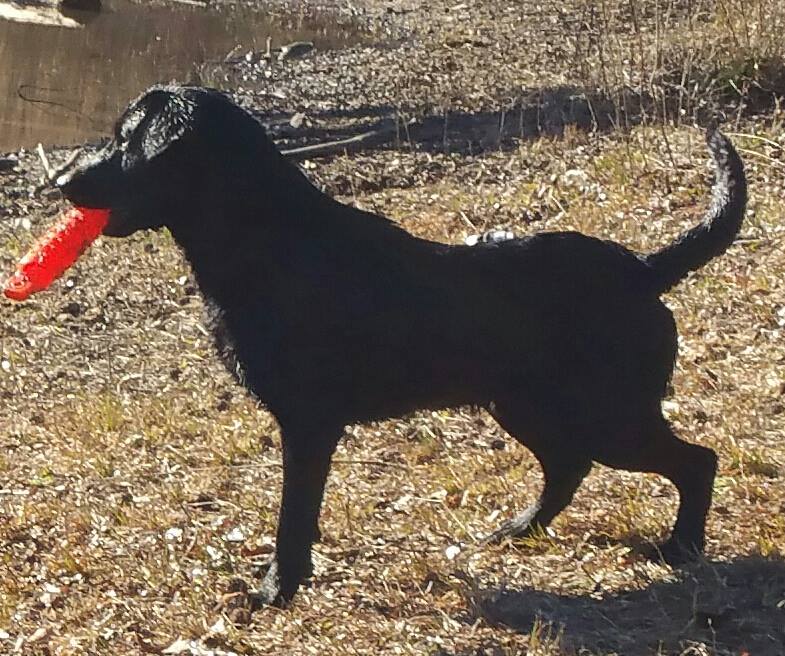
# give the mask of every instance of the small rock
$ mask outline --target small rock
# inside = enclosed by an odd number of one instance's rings
[[[183,535],[183,529],[178,527],[172,527],[165,532],[164,537],[167,542],[176,542],[180,541]]]
[[[224,539],[229,542],[233,542],[237,543],[242,542],[246,540],[246,536],[240,528],[235,527],[224,536]]]
[[[298,41],[282,46],[280,49],[277,61],[282,62],[286,60],[298,58],[302,57],[314,50],[314,43],[309,41]]]
[[[192,580],[195,580],[203,578],[208,575],[209,571],[203,567],[194,567],[191,571],[191,576]]]
[[[63,307],[61,311],[73,317],[79,317],[82,313],[82,309],[81,305],[77,302],[70,302]]]
[[[306,116],[303,112],[298,112],[292,116],[289,123],[291,127],[297,129],[301,127],[305,120]]]
[[[456,545],[450,545],[445,551],[445,555],[448,560],[454,560],[461,552],[461,548]]]
[[[214,547],[210,545],[206,545],[205,550],[213,563],[214,564],[218,563],[224,558],[223,554],[219,550]]]
[[[179,638],[161,652],[163,654],[175,655],[182,654],[186,652],[192,652],[191,646],[192,642],[181,638]]]
[[[26,643],[31,644],[39,641],[46,637],[48,633],[47,629],[43,627],[40,627],[34,631],[32,635],[27,638]]]
[[[225,621],[223,617],[219,617],[214,623],[214,624],[209,627],[208,631],[211,636],[220,635],[226,633],[226,625]]]

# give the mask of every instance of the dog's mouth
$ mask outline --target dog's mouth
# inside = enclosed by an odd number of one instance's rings
[[[61,171],[59,175],[52,180],[53,184],[73,206],[94,210],[105,210],[109,212],[109,218],[102,234],[109,236],[126,236],[134,231],[128,228],[130,223],[125,217],[129,215],[118,201],[123,198],[123,189],[117,184],[118,174],[117,170],[118,166],[113,158],[101,160],[100,152],[77,161],[67,168]]]
[[[127,215],[123,208],[111,208],[107,224],[104,228],[102,234],[109,237],[120,238],[128,237],[136,231],[131,221],[128,220]]]
[[[111,237],[126,237],[134,232],[133,222],[129,220],[129,212],[124,206],[111,203],[103,203],[105,199],[88,197],[90,196],[80,192],[79,188],[75,188],[65,185],[57,184],[66,199],[76,206],[89,209],[104,210],[109,212],[108,220],[101,234]]]

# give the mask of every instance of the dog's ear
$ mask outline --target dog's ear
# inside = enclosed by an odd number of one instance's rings
[[[118,139],[124,148],[123,167],[127,169],[147,162],[160,155],[176,142],[182,139],[193,127],[196,104],[192,99],[183,94],[164,89],[155,89],[147,93],[129,107],[118,124]]]

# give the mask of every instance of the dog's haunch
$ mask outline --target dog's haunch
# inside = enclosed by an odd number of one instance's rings
[[[4,287],[5,297],[19,301],[27,299],[32,294],[45,289],[68,269],[101,233],[108,222],[109,211],[104,209],[93,209],[76,207],[69,210],[39,239],[20,261],[14,274],[9,278]]]

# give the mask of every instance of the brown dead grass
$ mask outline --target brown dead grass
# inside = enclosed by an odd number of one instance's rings
[[[692,122],[698,117],[737,116],[778,107],[785,90],[785,43],[782,38],[785,21],[785,6],[776,0],[634,0],[622,2],[575,0],[574,44],[576,65],[586,87],[599,89],[617,102],[616,123],[623,125],[645,121]]]
[[[720,459],[705,560],[679,573],[641,558],[639,548],[666,536],[677,505],[676,491],[661,479],[596,467],[551,532],[526,541],[482,548],[479,539],[537,495],[542,476],[530,453],[506,437],[486,414],[469,408],[432,412],[348,429],[332,473],[322,519],[324,539],[315,549],[316,577],[289,610],[262,609],[246,624],[233,624],[215,605],[238,576],[249,581],[271,553],[281,475],[276,424],[236,387],[215,361],[199,319],[200,301],[168,236],[147,234],[124,242],[104,240],[54,289],[23,305],[0,306],[0,653],[40,654],[238,654],[633,655],[654,654],[779,655],[785,644],[785,376],[785,227],[781,211],[785,197],[785,144],[776,113],[740,123],[735,140],[745,151],[751,186],[750,211],[740,238],[727,254],[681,284],[665,299],[677,317],[682,341],[673,394],[663,407],[683,438],[717,449]],[[343,199],[383,212],[417,234],[450,242],[495,226],[519,232],[575,228],[644,250],[660,245],[697,220],[707,200],[708,171],[700,132],[695,129],[652,126],[600,135],[568,130],[564,137],[523,141],[517,147],[468,157],[402,151],[380,152],[318,164],[310,173],[329,188],[352,189]],[[20,221],[28,216],[36,233],[54,212],[21,194],[6,205],[0,266],[7,270],[31,233]],[[388,182],[403,169],[407,184]],[[35,172],[34,158],[23,156],[23,166]]]

